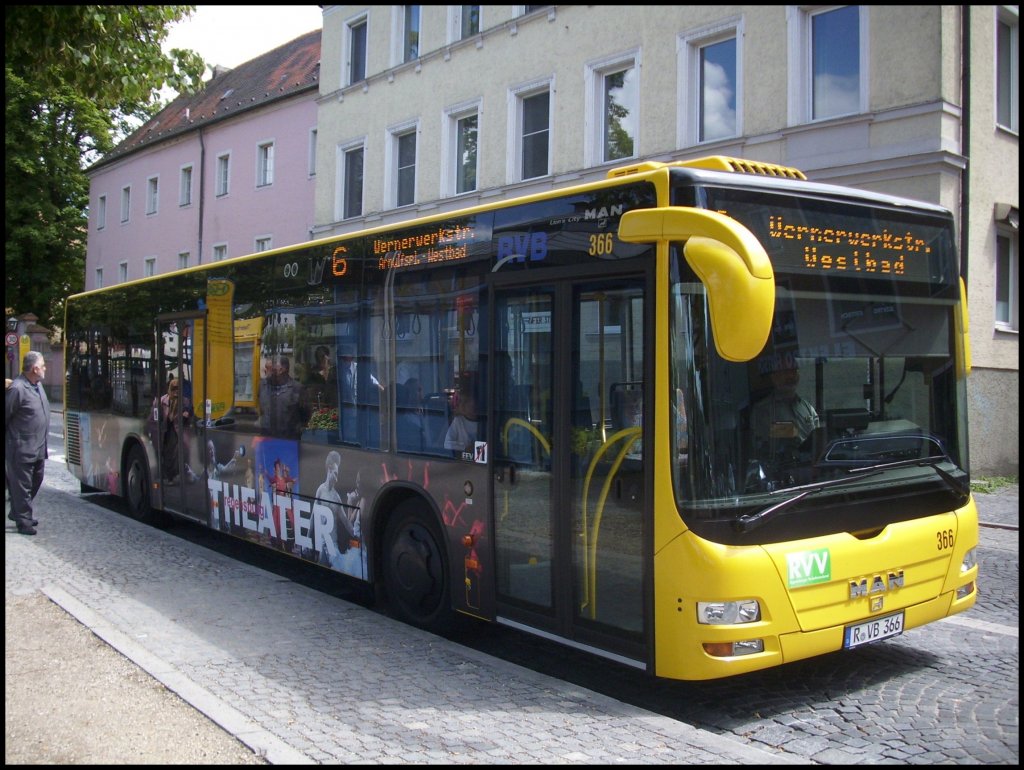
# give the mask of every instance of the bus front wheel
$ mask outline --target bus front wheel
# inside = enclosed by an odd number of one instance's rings
[[[135,519],[142,522],[152,524],[158,524],[160,519],[152,506],[151,489],[149,478],[149,465],[144,450],[136,443],[130,450],[127,458],[124,476],[124,491],[130,515]]]
[[[388,604],[398,618],[412,625],[436,632],[448,628],[451,623],[451,606],[447,560],[439,530],[432,518],[415,503],[407,502],[397,508],[389,521],[385,532],[383,570]]]

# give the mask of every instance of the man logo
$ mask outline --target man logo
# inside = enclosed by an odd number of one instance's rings
[[[887,592],[903,587],[905,583],[904,570],[890,571],[885,575],[878,574],[850,582],[850,599],[855,599]]]

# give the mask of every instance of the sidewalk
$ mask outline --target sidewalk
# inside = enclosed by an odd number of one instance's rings
[[[61,462],[47,463],[47,482],[38,499],[41,523],[36,538],[17,537],[8,526],[5,555],[7,600],[41,591],[110,645],[271,763],[614,764],[806,764],[806,760],[776,754],[646,711],[474,651],[142,525],[95,505],[83,510],[76,482]],[[98,716],[92,731],[118,729]],[[15,685],[8,670],[8,698]]]

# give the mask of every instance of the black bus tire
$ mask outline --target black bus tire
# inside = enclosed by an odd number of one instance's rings
[[[132,518],[144,523],[153,524],[158,523],[158,516],[152,505],[148,461],[145,453],[141,446],[134,444],[129,451],[125,465],[124,490],[129,512]]]
[[[383,574],[388,606],[397,618],[412,625],[434,632],[440,632],[451,628],[453,617],[451,605],[449,569],[444,543],[437,524],[420,502],[408,501],[397,507],[388,522],[385,532],[383,556]]]

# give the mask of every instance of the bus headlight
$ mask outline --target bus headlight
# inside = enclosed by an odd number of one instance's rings
[[[969,571],[977,565],[977,561],[976,548],[971,548],[966,553],[961,564],[960,571],[963,574]]]
[[[760,606],[756,599],[728,602],[697,602],[698,622],[702,624],[721,625],[729,625],[755,622],[761,619]]]

